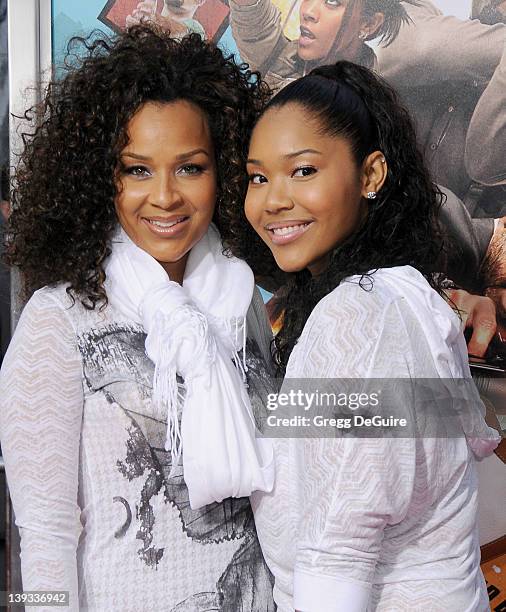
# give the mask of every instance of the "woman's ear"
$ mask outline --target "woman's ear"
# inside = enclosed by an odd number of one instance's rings
[[[369,199],[375,199],[378,193],[381,189],[386,179],[388,170],[387,163],[384,154],[380,151],[375,151],[366,158],[363,164],[363,172],[362,197]]]
[[[377,12],[362,21],[359,33],[359,37],[363,40],[374,38],[375,34],[379,31],[384,22],[384,13]]]

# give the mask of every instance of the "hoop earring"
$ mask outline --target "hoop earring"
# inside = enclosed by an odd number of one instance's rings
[[[372,191],[367,193],[367,199],[372,200],[377,198],[377,193],[376,191]]]

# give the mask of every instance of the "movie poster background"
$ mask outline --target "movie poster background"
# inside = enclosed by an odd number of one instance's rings
[[[399,25],[395,12],[396,0],[378,1],[377,6],[387,7],[382,25],[364,23],[358,18],[364,0],[145,0],[90,0],[85,3],[74,0],[52,0],[54,65],[61,66],[69,37],[99,29],[112,34],[142,19],[155,20],[178,36],[192,31],[215,41],[223,48],[262,73],[273,88],[280,88],[309,71],[314,66],[343,58],[370,66],[395,86],[417,125],[419,140],[436,181],[448,196],[442,216],[452,241],[453,271],[451,282],[474,295],[487,295],[495,301],[498,330],[484,355],[469,355],[474,374],[492,381],[496,409],[504,429],[506,413],[506,231],[500,218],[506,215],[506,157],[503,153],[506,133],[506,1],[490,0],[404,0],[400,4],[405,14]]]
[[[222,47],[263,74],[273,88],[280,88],[317,65],[345,58],[374,68],[397,89],[416,122],[420,142],[435,179],[447,195],[443,218],[452,241],[453,273],[451,281],[472,294],[487,295],[495,301],[498,329],[485,354],[469,355],[476,376],[492,377],[504,407],[497,412],[506,413],[506,237],[500,218],[506,215],[506,157],[503,153],[506,133],[506,67],[505,36],[506,3],[494,0],[406,0],[400,3],[405,15],[400,24],[394,8],[399,3],[394,0],[379,2],[377,6],[387,7],[382,25],[360,22],[360,10],[364,1],[310,0],[90,0],[85,3],[74,0],[53,0],[53,56],[56,67],[62,64],[68,39],[74,34],[86,34],[97,28],[112,34],[142,19],[154,20],[180,37],[187,32],[195,32],[217,42]]]
[[[364,48],[355,44],[362,34],[349,12],[346,29],[336,31],[331,43],[333,56],[306,62],[300,57],[298,41],[301,34],[301,12],[309,29],[342,4],[339,0],[262,0],[241,7],[229,0],[145,0],[144,7],[151,12],[151,18],[170,26],[172,30],[194,31],[214,40],[225,49],[264,73],[271,84],[279,87],[305,73],[311,66],[345,57],[359,62],[365,54],[375,69],[395,86],[417,122],[420,140],[436,180],[446,191],[448,198],[445,214],[462,266],[452,281],[471,292],[485,294],[495,299],[499,329],[484,359],[471,359],[475,375],[486,375],[486,385],[493,387],[494,407],[502,426],[506,430],[506,257],[506,237],[501,237],[499,218],[506,215],[506,157],[504,153],[506,113],[506,80],[505,27],[506,0],[418,0],[417,6],[402,2],[411,20],[402,25],[397,37],[386,47],[372,34],[363,39],[372,52],[364,54]],[[52,0],[52,37],[54,66],[62,64],[68,39],[75,35],[85,35],[97,28],[109,33],[120,30],[133,20],[140,3],[135,0]],[[485,493],[481,490],[481,528],[484,523],[499,535],[506,533],[504,517],[504,466],[495,463]],[[495,575],[501,566],[506,573],[506,562],[489,561],[486,568],[493,609],[503,609],[506,586]],[[4,104],[0,109],[1,138],[6,141]],[[354,49],[353,53],[341,53],[344,47]],[[177,11],[188,9],[183,19]],[[3,63],[0,72],[3,77],[7,68]],[[5,81],[2,77],[0,84],[4,92]]]

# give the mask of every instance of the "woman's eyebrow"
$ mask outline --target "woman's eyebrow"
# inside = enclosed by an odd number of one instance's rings
[[[203,154],[207,156],[208,157],[210,157],[209,153],[206,149],[202,148],[199,148],[177,155],[176,158],[178,161],[189,158],[195,155],[199,154]]]
[[[123,154],[122,152],[122,157],[128,157],[132,158],[146,161],[151,159],[150,157],[141,155],[133,152],[124,152]]]
[[[286,154],[283,157],[286,159],[290,159],[294,158],[303,154],[311,153],[315,154],[322,155],[322,152],[315,149],[310,148],[306,148],[306,149],[299,150],[295,152]]]
[[[300,156],[300,155],[310,153],[315,154],[322,155],[322,152],[315,149],[309,148],[304,149],[300,150],[290,153],[284,154],[282,157],[285,159],[291,159]],[[262,162],[260,160],[252,158],[248,158],[247,163],[249,163],[258,165],[262,165]]]
[[[200,153],[205,155],[209,158],[209,154],[204,148],[198,148],[193,150],[176,155],[176,160],[178,161],[189,158],[195,155]],[[150,156],[145,156],[137,153],[131,152],[124,152],[121,156],[147,161],[151,160]]]

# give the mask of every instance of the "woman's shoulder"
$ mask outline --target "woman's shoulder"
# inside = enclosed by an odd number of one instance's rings
[[[98,305],[93,311],[85,308],[78,295],[69,292],[69,283],[59,283],[59,284],[43,287],[34,292],[23,308],[21,314],[22,319],[34,319],[43,320],[49,323],[49,321],[58,321],[61,326],[70,326],[76,331],[84,326],[85,327],[103,315]]]
[[[399,322],[395,312],[396,295],[389,291],[385,283],[375,274],[347,278],[316,305],[308,319],[292,355],[290,375],[309,377],[352,378],[367,377],[376,358],[378,347],[383,344],[385,330],[396,330]]]
[[[430,285],[421,273],[411,266],[396,266],[398,267],[376,269],[365,275],[350,276],[345,279],[316,305],[306,323],[305,333],[330,333],[333,329],[336,336],[346,336],[353,333],[358,328],[363,330],[372,326],[377,331],[385,327],[409,326],[421,317],[436,315],[448,321],[447,325],[454,327],[454,314],[446,303]]]
[[[69,316],[75,315],[84,308],[78,299],[71,296],[68,290],[69,285],[65,282],[50,286],[45,286],[35,291],[26,303],[23,308],[22,314],[30,314],[35,315],[38,313],[44,313],[53,312],[62,315],[70,312]]]
[[[330,316],[342,318],[342,315],[363,312],[371,315],[386,311],[396,300],[403,299],[402,293],[395,288],[395,280],[406,276],[406,271],[402,269],[409,266],[395,268],[371,270],[368,274],[351,276],[346,278],[328,294],[318,302],[312,313],[311,317]],[[417,271],[412,268],[413,272],[419,275]]]
[[[67,309],[71,301],[65,290],[65,286],[44,287],[34,292],[23,308],[12,337],[1,369],[7,371],[11,368],[26,367],[31,363],[34,368],[43,363],[59,363],[63,368],[64,361],[73,362],[76,344],[76,322],[68,313]]]
[[[61,283],[49,286],[45,286],[35,291],[26,304],[25,308],[29,306],[32,308],[42,308],[50,306],[65,309],[72,305],[72,299],[68,292],[69,285],[66,283]]]
[[[370,275],[349,277],[319,302],[308,319],[300,339],[300,352],[317,355],[314,360],[318,367],[312,369],[316,372],[325,371],[321,355],[332,365],[332,371],[347,372],[348,376],[370,376],[373,371],[379,378],[393,371],[404,372],[413,370],[415,355],[425,354],[424,336],[431,331],[420,323],[420,319],[437,315],[432,302],[438,306],[441,298],[430,286],[420,272],[408,266],[385,268],[372,271]]]

